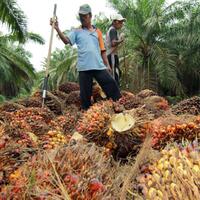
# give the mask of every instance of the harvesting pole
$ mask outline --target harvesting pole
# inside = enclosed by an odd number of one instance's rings
[[[52,46],[53,38],[54,30],[56,19],[56,14],[57,4],[54,4],[54,8],[52,22],[53,22],[52,25],[50,38],[49,45],[48,54],[47,58],[46,69],[44,81],[43,85],[42,100],[42,109],[44,106],[45,100],[47,93],[48,86],[49,70],[50,62],[51,54]]]

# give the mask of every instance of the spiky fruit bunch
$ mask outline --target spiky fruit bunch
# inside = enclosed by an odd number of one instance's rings
[[[42,107],[42,102],[40,98],[36,97],[31,97],[29,98],[23,99],[18,101],[18,103],[26,107]]]
[[[48,109],[36,108],[26,108],[10,113],[9,116],[10,129],[12,129],[11,133],[14,138],[18,135],[20,137],[21,137],[21,133],[26,132],[32,132],[38,135],[45,133],[48,129],[49,129],[48,124],[52,119],[54,116]]]
[[[152,90],[146,89],[141,91],[136,95],[141,98],[146,98],[152,96],[157,96],[157,93]]]
[[[127,158],[131,156],[132,157],[136,155],[139,151],[140,148],[143,141],[142,138],[135,134],[131,132],[129,134],[128,132],[124,134],[115,134],[114,139],[114,145],[112,142],[112,150],[111,152],[115,160],[127,161]]]
[[[55,117],[53,113],[49,110],[46,108],[23,108],[25,109],[21,109],[14,112],[10,114],[11,120],[13,119],[17,119],[20,120],[28,118],[27,119],[28,121],[29,116],[37,116],[41,118],[47,123],[48,123]]]
[[[45,106],[47,107],[57,115],[62,114],[62,110],[64,105],[62,101],[63,100],[61,100],[56,96],[52,93],[48,91],[45,99]],[[41,103],[42,103],[42,91],[36,91],[33,95],[33,97],[38,98]]]
[[[56,98],[57,96],[60,101],[65,101],[66,97],[67,99],[67,94],[58,90],[53,90],[52,93],[54,96],[55,94]]]
[[[53,130],[55,131],[47,131],[49,132],[45,135],[44,136],[42,140],[43,140],[43,148],[46,149],[53,149],[59,146],[61,146],[65,144],[69,141],[70,137],[68,136],[64,136],[63,133],[57,130]]]
[[[36,153],[37,152],[33,149],[35,148],[27,148],[27,146],[25,145],[19,144],[14,140],[10,138],[9,138],[4,141],[6,141],[6,145],[5,148],[3,148],[0,154],[0,161],[1,159],[0,166],[0,170],[1,174],[0,179],[0,192],[1,190],[1,184],[8,184],[10,180],[9,177],[15,170],[29,159],[32,155]]]
[[[119,103],[123,105],[124,106],[126,110],[128,110],[139,107],[143,103],[141,98],[136,96],[133,94],[129,92],[123,91],[122,93],[122,97],[120,98]]]
[[[68,82],[66,83],[65,83],[59,86],[59,91],[63,92],[67,94],[68,94],[73,91],[79,91],[80,89],[79,85],[77,83],[73,82]]]
[[[50,126],[55,129],[60,131],[66,134],[71,134],[75,127],[75,125],[77,121],[76,116],[71,115],[70,113],[66,113],[66,114],[62,116],[58,116],[58,117],[51,121]]]
[[[113,106],[112,102],[108,101],[104,101],[106,102],[97,103],[90,107],[83,115],[78,121],[76,128],[77,131],[82,134],[89,138],[97,139],[101,137],[102,137],[102,135],[108,127],[107,126],[111,117],[111,115],[110,114]]]
[[[29,116],[38,116],[39,120],[41,117],[41,119],[47,123],[48,123],[55,117],[54,115],[49,109],[45,108],[24,108],[26,109],[22,109],[17,111],[13,113],[13,117],[15,118],[15,117],[20,120],[21,119],[26,119],[26,117],[28,121],[31,121],[31,120],[29,120]],[[32,120],[32,122],[33,121],[35,120]]]
[[[0,106],[0,112],[5,112],[3,111],[8,112],[13,112],[17,110],[25,108],[24,107],[24,106],[17,103],[11,102],[13,103],[9,102],[5,102],[4,104]]]
[[[162,150],[160,159],[148,166],[143,166],[141,169],[141,175],[137,178],[139,191],[142,192],[145,199],[153,200],[172,199],[191,199],[198,200],[200,193],[199,183],[200,177],[200,161],[199,163],[200,155],[200,151],[198,143],[196,142],[191,143],[186,146],[181,146],[175,145]]]
[[[119,160],[124,160],[126,161],[128,156],[133,156],[137,154],[143,141],[143,140],[137,131],[138,127],[138,121],[137,117],[133,117],[134,115],[133,116],[127,113],[121,113],[117,114],[114,114],[111,119],[111,126],[107,132],[105,133],[109,136],[109,141],[106,145],[106,147],[110,149],[112,154],[116,160],[121,159]]]
[[[45,101],[45,105],[52,111],[57,115],[58,115],[62,114],[62,110],[64,105],[59,99],[59,98],[52,94],[53,93],[47,92],[47,96]]]
[[[158,96],[152,96],[145,98],[144,101],[148,108],[149,106],[150,110],[151,108],[154,109],[167,110],[169,109],[169,105],[167,100],[162,97]]]
[[[80,92],[78,91],[74,91],[70,92],[70,93],[67,97],[65,101],[65,104],[66,106],[75,105],[78,107],[82,106],[81,105],[80,96]]]
[[[148,132],[152,133],[153,138],[152,143],[153,141],[153,147],[158,149],[166,145],[168,142],[173,141],[179,141],[179,142],[184,138],[190,140],[190,141],[200,136],[199,134],[200,128],[200,124],[199,117],[194,117],[188,116],[188,119],[184,116],[180,117],[180,118],[173,116],[170,117],[163,117],[156,119],[153,121],[144,125],[144,130],[143,128],[142,132],[144,135]]]
[[[200,97],[196,96],[194,96],[194,97],[184,100],[180,102],[176,105],[172,107],[172,112],[177,115],[183,114],[187,114],[198,115],[200,114]]]
[[[118,196],[114,193],[118,188],[116,182],[112,181],[115,172],[115,168],[111,164],[111,159],[105,155],[105,149],[97,147],[93,144],[77,143],[79,144],[69,145],[60,149],[55,150],[53,154],[39,154],[31,159],[28,163],[18,170],[14,171],[10,177],[12,180],[11,184],[3,189],[10,198],[15,190],[15,199],[19,199],[25,193],[27,199],[38,199],[39,197],[43,197],[43,199],[56,198],[62,199],[83,200],[97,200],[115,198]],[[27,188],[28,183],[30,183],[30,177],[35,178],[31,183],[31,187]],[[21,187],[17,187],[19,183]]]
[[[30,148],[37,147],[38,145],[38,139],[36,135],[34,133],[30,132],[22,132],[24,131],[20,132],[20,137],[17,141],[17,145],[18,144],[25,147],[25,148],[28,147],[32,147]]]
[[[189,116],[182,116],[178,117],[171,115],[173,116],[165,117],[161,117],[152,121],[152,122],[145,123],[141,129],[141,133],[144,137],[147,133],[151,133],[153,137],[152,144],[154,148],[159,149],[163,147],[169,142],[173,141],[177,141],[179,142],[184,138],[189,140],[193,140],[197,137],[199,137],[200,124],[199,117]]]

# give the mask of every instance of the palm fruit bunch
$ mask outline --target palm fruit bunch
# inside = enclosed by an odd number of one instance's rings
[[[63,133],[57,130],[50,130],[49,132],[42,137],[43,148],[46,149],[53,149],[59,146],[61,146],[65,144],[69,141],[70,137],[68,136],[64,136]]]
[[[179,142],[184,138],[190,140],[188,141],[194,140],[197,136],[197,139],[200,135],[200,117],[188,116],[186,119],[185,116],[177,118],[173,116],[171,117],[159,118],[150,123],[150,127],[149,125],[145,125],[150,133],[152,133],[153,137],[152,143],[153,147],[159,149],[164,146],[169,142],[173,141],[177,141]]]
[[[152,96],[157,96],[157,93],[152,90],[146,89],[145,89],[141,91],[136,95],[139,97],[144,99],[145,98]]]
[[[17,143],[16,140],[9,138],[6,142],[6,146],[0,152],[0,161],[1,159],[0,166],[0,192],[1,190],[1,184],[5,184],[9,183],[9,176],[20,166],[27,161],[30,157],[36,153],[36,150],[33,148],[26,148],[28,147]]]
[[[54,111],[54,114],[58,115],[62,114],[62,112],[64,105],[62,101],[63,100],[58,99],[60,98],[56,96],[52,93],[48,91],[47,90],[47,94],[45,100],[45,107],[48,107],[53,113]],[[42,91],[36,91],[33,95],[33,97],[38,98],[42,105]]]
[[[193,97],[188,99],[186,99],[180,102],[174,106],[172,108],[172,112],[177,115],[183,114],[187,114],[198,115],[200,114],[200,97],[196,96]]]
[[[150,109],[152,106],[152,109],[156,109],[167,110],[169,109],[169,105],[167,100],[162,97],[158,96],[152,96],[145,98],[144,101],[148,108],[149,105]]]
[[[24,106],[17,103],[11,102],[5,102],[4,104],[0,106],[0,112],[5,112],[3,111],[8,112],[13,112],[17,110],[25,108],[24,107]]]
[[[65,101],[65,106],[69,106],[74,105],[80,108],[81,104],[80,97],[80,91],[73,91],[69,93]]]
[[[66,107],[64,110],[63,115],[58,116],[52,120],[51,121],[49,124],[50,130],[56,130],[60,131],[64,134],[67,135],[71,135],[73,134],[75,130],[76,124],[78,120],[82,115],[83,112],[78,108],[74,105],[73,105]]]
[[[53,90],[51,93],[55,96],[61,101],[65,101],[66,97],[67,99],[67,94],[58,90]]]
[[[19,169],[13,172],[10,178],[12,178],[12,182],[9,186],[5,186],[1,191],[8,199],[14,195],[15,199],[21,199],[22,195],[26,195],[26,199],[61,199],[84,200],[91,200],[110,199],[117,198],[119,187],[117,180],[113,181],[113,177],[116,175],[116,170],[111,163],[111,158],[105,155],[105,148],[98,147],[93,144],[77,143],[79,144],[68,145],[62,148],[55,150],[53,156],[47,152],[47,154],[39,153]],[[31,185],[32,186],[28,187],[30,183],[30,177],[32,178]]]
[[[0,149],[5,149],[9,146],[11,142],[14,142],[24,148],[32,148],[37,146],[38,145],[37,141],[37,137],[34,133],[30,132],[32,131],[32,127],[24,120],[17,120],[14,118],[12,113],[8,113],[10,114],[10,122],[5,123],[2,128],[2,126],[0,126],[0,131],[1,133],[1,127],[3,132],[2,136],[0,132]]]
[[[52,128],[56,130],[60,130],[62,132],[66,134],[70,134],[74,129],[76,124],[76,120],[77,121],[75,116],[71,115],[70,113],[66,113],[65,115],[59,116],[55,118],[55,119],[50,122],[51,129]]]
[[[39,141],[39,139],[34,133],[30,132],[25,132],[21,131],[19,135],[18,134],[19,138],[17,141],[17,144],[20,144],[21,146],[33,148],[38,147]]]
[[[111,119],[110,127],[106,134],[109,138],[109,142],[104,146],[109,149],[110,149],[113,156],[116,160],[120,159],[122,162],[122,160],[126,161],[127,157],[127,156],[131,156],[135,155],[138,151],[140,146],[142,143],[142,139],[135,130],[138,125],[137,119],[131,115],[127,113],[120,113],[118,114],[114,114]]]
[[[88,139],[96,142],[101,140],[99,139],[105,136],[106,138],[105,132],[108,128],[109,121],[111,118],[112,109],[113,105],[111,101],[106,101],[102,102],[96,103],[83,113],[82,117],[78,120],[76,128],[76,131],[83,135]]]
[[[29,132],[31,131],[31,127],[24,121],[23,120],[21,121],[13,121],[4,123],[0,121],[0,150],[3,150],[7,148],[11,142],[16,142],[14,143],[19,144],[24,147],[33,147],[37,146],[36,137],[33,133]],[[10,112],[10,116],[12,116]]]
[[[200,147],[197,141],[184,145],[177,145],[177,144],[169,146],[162,150],[160,158],[155,162],[151,164],[142,166],[141,169],[141,174],[137,178],[138,185],[137,186],[138,191],[142,194],[144,199],[149,200],[157,200],[170,199],[174,200],[179,199],[198,200],[200,196],[200,187],[199,183],[200,179]]]
[[[128,110],[139,107],[141,104],[142,106],[142,100],[141,98],[136,96],[130,92],[123,91],[121,92],[122,96],[119,101],[119,103],[123,105],[126,110]]]
[[[10,127],[13,131],[11,132],[15,135],[21,132],[22,131],[32,132],[38,135],[43,134],[49,129],[48,125],[51,120],[53,119],[54,115],[48,109],[38,108],[26,108],[10,113],[9,123],[10,121]]]
[[[159,149],[166,145],[168,142],[175,141],[179,141],[179,142],[184,138],[190,140],[190,141],[195,139],[195,138],[200,136],[200,117],[190,116],[185,117],[187,116],[178,117],[174,116],[171,116],[167,117],[161,117],[152,121],[152,122],[146,124],[145,123],[141,132],[145,136],[147,132],[151,133],[153,137],[152,144],[154,148]]]
[[[63,92],[67,94],[68,94],[74,91],[79,91],[80,89],[79,85],[77,83],[73,82],[68,82],[66,83],[65,83],[59,86],[59,91]]]
[[[52,94],[53,93],[47,92],[47,96],[45,100],[45,104],[50,110],[54,112],[54,114],[58,115],[62,114],[62,109],[63,111],[64,104],[62,104],[62,103],[59,99],[59,98]]]
[[[42,107],[42,101],[37,97],[28,97],[30,98],[26,98],[18,101],[16,102],[26,107]]]

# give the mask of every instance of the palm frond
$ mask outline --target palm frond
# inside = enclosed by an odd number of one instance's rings
[[[27,35],[27,40],[30,40],[34,42],[42,45],[45,44],[45,40],[38,34],[30,32],[28,32]]]
[[[6,23],[8,27],[12,32],[17,37],[20,42],[24,42],[25,40],[27,29],[27,23],[26,18],[23,12],[18,6],[15,0],[1,0],[0,3],[0,20],[2,23]]]

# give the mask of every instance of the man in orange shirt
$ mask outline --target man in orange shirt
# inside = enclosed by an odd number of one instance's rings
[[[76,44],[78,48],[78,58],[77,69],[79,73],[80,95],[83,110],[84,109],[88,109],[91,104],[92,88],[93,80],[94,77],[105,93],[107,97],[113,99],[111,100],[117,101],[121,96],[119,89],[115,81],[112,77],[109,72],[110,68],[107,58],[106,54],[106,50],[104,46],[104,43],[101,31],[97,28],[91,24],[92,15],[90,6],[87,4],[83,4],[85,5],[80,6],[79,15],[81,23],[81,27],[77,29],[73,29],[67,36],[63,34],[60,30],[57,21],[55,24],[55,28],[59,36],[64,43],[72,45]]]

